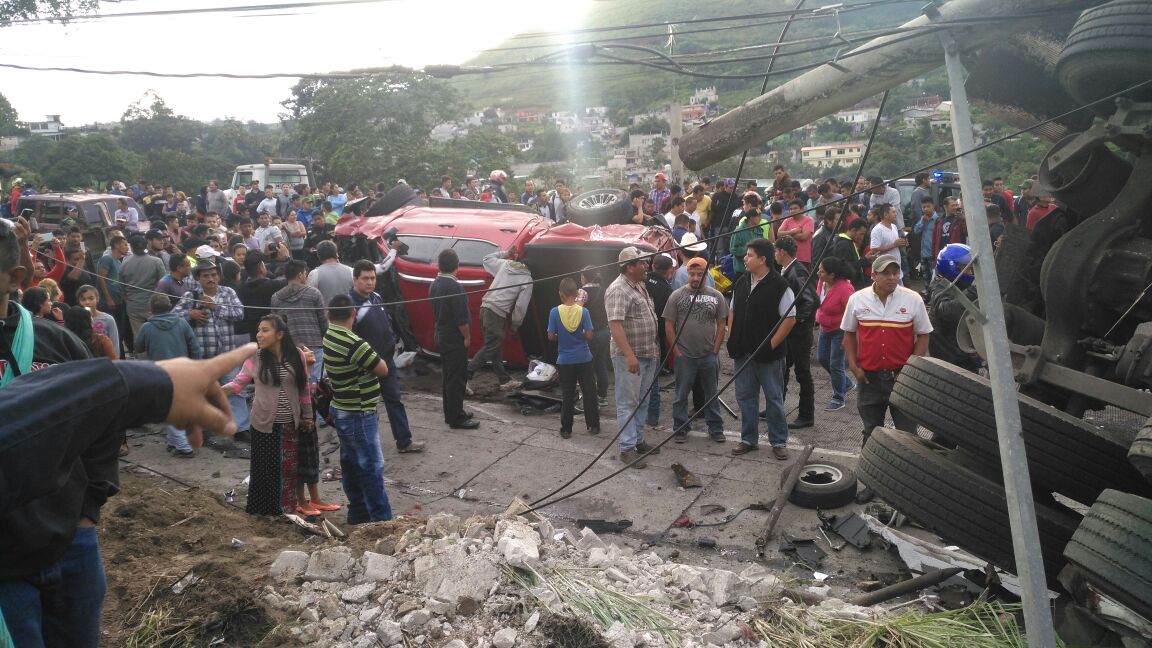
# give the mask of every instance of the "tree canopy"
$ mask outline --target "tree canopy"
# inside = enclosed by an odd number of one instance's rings
[[[98,0],[0,0],[0,26],[5,26],[10,20],[25,20],[41,18],[67,18],[82,13],[87,13],[95,10],[98,6]]]

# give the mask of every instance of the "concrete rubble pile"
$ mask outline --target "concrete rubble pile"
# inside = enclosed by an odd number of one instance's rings
[[[669,635],[652,628],[630,628],[617,621],[609,627],[596,626],[606,645],[616,648],[679,646],[687,648],[758,645],[746,624],[763,604],[792,604],[781,598],[782,582],[762,565],[749,566],[740,573],[667,562],[653,552],[640,553],[604,542],[588,528],[576,533],[554,528],[548,520],[534,521],[512,515],[475,517],[463,520],[452,514],[435,514],[423,526],[377,542],[375,550],[356,555],[346,546],[332,546],[311,552],[283,551],[271,566],[271,584],[264,588],[263,603],[300,644],[355,648],[409,646],[460,648],[505,648],[548,645],[541,623],[556,615],[589,616],[567,608],[557,591],[545,583],[527,590],[508,574],[515,567],[547,577],[556,570],[574,570],[608,588],[639,599],[674,621],[677,629]],[[831,599],[829,608],[848,614],[865,614]]]

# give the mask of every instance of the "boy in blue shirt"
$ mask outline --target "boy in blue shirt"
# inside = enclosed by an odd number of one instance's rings
[[[557,365],[562,395],[561,422],[560,436],[566,439],[571,437],[575,406],[575,390],[578,382],[583,398],[584,417],[589,434],[599,434],[599,416],[595,378],[591,352],[588,342],[593,336],[593,327],[588,310],[576,303],[579,287],[573,278],[565,278],[560,282],[559,293],[562,303],[551,310],[548,325],[548,338],[558,343]]]

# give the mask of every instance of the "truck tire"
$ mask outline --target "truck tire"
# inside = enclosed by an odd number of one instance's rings
[[[1149,420],[1138,434],[1129,451],[1128,456],[1130,463],[1150,482],[1152,482],[1152,419]]]
[[[630,222],[633,211],[631,202],[627,193],[616,189],[599,189],[581,193],[573,198],[566,209],[567,220],[583,226],[622,224]]]
[[[1087,423],[1026,396],[1018,396],[1031,481],[1047,492],[1057,492],[1086,504],[1092,502],[1107,487],[1138,493],[1148,493],[1152,490],[1128,461],[1127,453],[1134,437],[1110,430],[1100,430]],[[998,469],[1000,456],[991,389],[988,380],[937,359],[913,357],[901,371],[892,392],[891,403],[925,427],[966,449]]]
[[[399,183],[392,188],[372,204],[364,215],[369,216],[382,216],[387,215],[407,205],[419,203],[419,199],[414,190],[407,184]]]
[[[1083,12],[1068,35],[1056,67],[1057,77],[1062,86],[1069,94],[1082,103],[1088,103],[1117,92],[1152,77],[1152,5],[1144,0],[1115,0]],[[1152,94],[1152,88],[1146,86],[1128,95],[1136,101],[1148,101]],[[1115,106],[1110,101],[1097,106],[1097,112],[1111,113]]]
[[[1138,496],[1107,489],[1092,506],[1065,549],[1066,558],[1086,572],[1088,581],[1105,594],[1146,618],[1152,618],[1152,501]]]
[[[817,509],[829,509],[844,506],[854,501],[857,489],[857,478],[855,472],[841,464],[830,462],[813,462],[802,467],[800,477],[789,497],[789,502],[802,508]]]
[[[908,433],[888,428],[875,428],[863,449],[859,465],[860,479],[896,509],[939,535],[944,539],[1005,570],[1016,573],[1011,533],[1004,486],[952,461],[952,451]],[[1063,550],[1079,523],[1079,518],[1071,512],[1036,502],[1035,508],[1047,581],[1053,585],[1064,562]]]

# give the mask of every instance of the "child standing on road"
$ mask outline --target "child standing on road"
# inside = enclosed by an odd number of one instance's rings
[[[589,311],[575,302],[580,289],[572,278],[565,278],[560,282],[559,293],[562,304],[553,308],[549,316],[548,331],[549,340],[557,341],[558,347],[557,363],[562,394],[561,423],[560,436],[565,439],[571,437],[575,406],[575,390],[578,382],[583,398],[584,416],[589,434],[599,434],[599,415],[592,355],[588,342],[594,335]]]
[[[153,294],[149,302],[151,317],[142,325],[134,343],[134,351],[153,362],[181,357],[201,359],[201,348],[192,329],[187,320],[171,312],[174,306],[167,294]],[[193,445],[199,447],[202,443],[202,437],[198,430],[194,431],[191,444],[187,432],[170,425],[165,425],[165,432],[168,451],[181,458],[190,458],[195,455]]]

